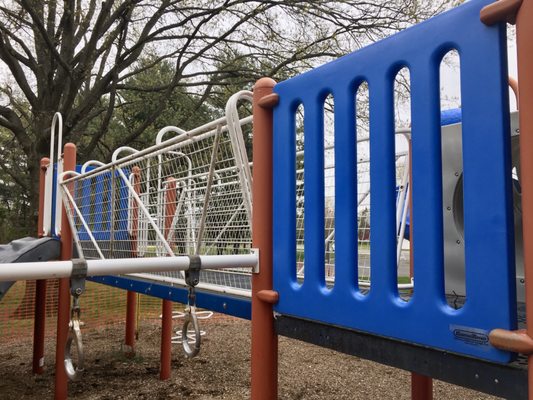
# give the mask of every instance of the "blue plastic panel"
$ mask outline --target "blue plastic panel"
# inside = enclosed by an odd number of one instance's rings
[[[459,123],[461,122],[461,116],[462,112],[460,107],[455,109],[442,110],[441,115],[441,125],[444,126]]]
[[[487,334],[494,328],[514,329],[516,325],[516,301],[514,277],[514,253],[510,190],[510,149],[505,26],[487,27],[479,21],[479,11],[488,1],[475,0],[377,43],[275,86],[281,99],[274,112],[274,286],[279,293],[278,313],[324,322],[499,362],[508,362],[513,354],[495,349],[488,343]],[[442,174],[441,169],[439,67],[443,54],[457,48],[461,58],[466,283],[467,301],[463,308],[455,310],[448,306],[444,292]],[[396,288],[395,155],[393,93],[395,75],[403,66],[410,69],[412,116],[412,160],[415,293],[408,303],[400,299]],[[370,98],[371,260],[371,290],[366,296],[360,292],[357,283],[357,189],[354,97],[359,84],[368,81]],[[324,171],[323,103],[330,93],[335,100],[335,283],[332,289],[326,286],[324,275]],[[303,284],[296,279],[296,153],[295,112],[300,103],[304,106],[305,156],[305,276]]]
[[[92,196],[105,194],[111,196],[112,172],[105,172],[94,177],[78,181],[76,190],[81,190],[83,194],[81,204],[78,205],[81,213],[90,227],[93,235],[97,241],[106,241],[111,239],[112,204],[115,204],[115,215],[114,240],[129,240],[129,235],[127,229],[127,222],[128,216],[124,215],[128,209],[128,190],[124,182],[119,173],[115,171],[115,180],[114,178],[116,202],[109,199],[103,199],[100,201],[93,201]],[[91,240],[85,228],[80,226],[78,234],[80,240],[85,241]],[[81,173],[81,165],[77,165],[76,171]],[[86,171],[91,171],[95,167],[88,167]],[[125,170],[126,177],[130,173]]]

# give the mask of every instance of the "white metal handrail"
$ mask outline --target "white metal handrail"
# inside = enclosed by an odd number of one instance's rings
[[[92,260],[86,260],[87,266],[87,276],[98,276],[140,273],[152,273],[169,271],[185,271],[189,269],[191,264],[191,258],[187,256],[175,256],[177,257],[132,258]],[[73,261],[28,262],[18,263],[16,269],[9,263],[0,263],[0,282],[7,281],[67,278],[71,276],[73,271]],[[241,255],[226,255],[218,256],[212,255],[200,256],[200,269],[254,268],[258,265],[258,254],[243,254]]]
[[[45,175],[45,184],[44,203],[43,224],[44,236],[57,235],[60,233],[61,217],[61,201],[58,184],[58,180],[54,181],[54,165],[56,165],[56,176],[59,176],[63,170],[62,148],[63,126],[62,115],[57,111],[53,117],[51,127],[50,157],[48,166]],[[55,134],[58,129],[57,152],[57,160],[54,158]],[[55,210],[55,218],[54,222],[55,228],[54,232],[51,232],[52,228],[52,210]],[[56,203],[52,204],[54,188],[56,193]]]

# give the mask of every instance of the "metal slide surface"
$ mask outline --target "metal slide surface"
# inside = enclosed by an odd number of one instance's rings
[[[49,237],[39,238],[25,237],[27,238],[18,239],[13,241],[8,244],[0,245],[0,263],[4,264],[7,263],[31,262],[38,261],[48,261],[58,259],[60,252],[60,244],[59,240]],[[4,296],[15,282],[0,282],[0,302]]]

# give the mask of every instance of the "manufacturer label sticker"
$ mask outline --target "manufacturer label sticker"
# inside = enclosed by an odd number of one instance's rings
[[[488,346],[489,342],[488,331],[476,328],[454,325],[450,325],[450,329],[453,334],[455,339],[463,342],[469,344],[479,346]]]

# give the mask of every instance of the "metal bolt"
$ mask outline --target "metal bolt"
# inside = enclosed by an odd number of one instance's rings
[[[450,205],[449,207],[448,205],[447,210],[450,211],[451,209]]]
[[[494,381],[497,385],[499,382],[499,380],[498,379],[494,379]]]
[[[223,305],[223,309],[226,310],[227,308],[227,303],[224,302]]]
[[[479,374],[476,373],[475,375],[475,379],[479,379]]]
[[[76,288],[75,292],[77,295],[81,295],[82,293],[82,289],[80,288]]]
[[[456,240],[456,242],[457,244],[461,244],[461,241],[460,240]]]
[[[459,176],[459,172],[455,172],[455,176],[458,177]]]
[[[521,284],[524,284],[525,283],[525,279],[523,278],[521,278],[520,281]]]

